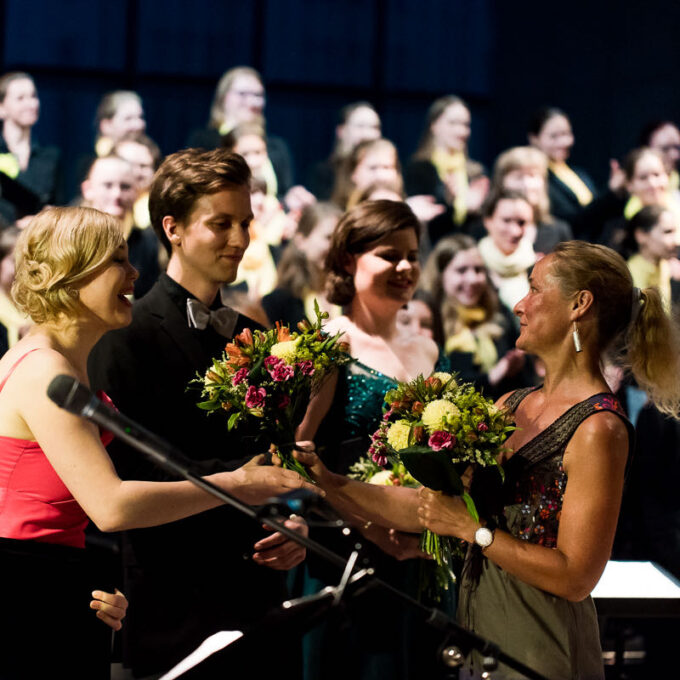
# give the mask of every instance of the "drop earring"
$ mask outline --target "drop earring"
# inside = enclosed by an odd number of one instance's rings
[[[577,326],[576,322],[574,320],[573,327],[572,336],[575,349],[576,353],[582,352],[582,347],[580,337]]]

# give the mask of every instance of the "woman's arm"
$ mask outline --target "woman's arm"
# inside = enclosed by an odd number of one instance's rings
[[[88,422],[57,407],[45,394],[52,377],[59,374],[75,375],[69,363],[56,352],[37,352],[22,362],[4,388],[5,403],[13,403],[17,413],[40,446],[57,474],[86,513],[102,531],[112,531],[153,526],[181,519],[217,506],[221,502],[189,482],[165,482],[121,481],[100,439],[98,429]],[[305,486],[315,491],[314,486],[305,482],[294,472],[262,465],[262,459],[258,458],[234,471],[214,474],[209,479],[247,503],[256,504],[271,496]]]
[[[617,415],[604,412],[586,420],[578,427],[567,448],[564,459],[568,482],[564,496],[556,548],[550,549],[517,539],[507,532],[496,530],[493,544],[483,551],[487,558],[528,584],[572,601],[580,601],[589,595],[599,579],[611,552],[621,499],[628,444],[627,430]],[[461,499],[444,496],[430,490],[422,489],[419,512],[422,526],[440,534],[456,536],[473,543],[475,531],[481,526],[469,516]]]
[[[312,476],[326,494],[326,500],[334,506],[339,513],[352,522],[357,523],[357,518],[404,532],[415,533],[421,530],[417,513],[419,501],[418,490],[413,488],[374,485],[358,481],[329,471],[316,454],[306,451],[295,451],[295,457],[306,466]]]

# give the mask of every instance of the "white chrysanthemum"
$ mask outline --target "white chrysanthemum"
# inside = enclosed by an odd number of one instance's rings
[[[382,470],[371,477],[369,481],[370,484],[379,485],[392,485],[392,470]]]
[[[407,448],[409,445],[409,437],[411,428],[407,421],[399,420],[391,425],[387,432],[387,442],[397,451]]]
[[[273,345],[270,351],[271,355],[282,359],[286,364],[291,365],[295,363],[297,351],[297,347],[299,343],[300,339],[299,337],[294,340],[280,342]]]
[[[423,411],[422,418],[423,423],[428,433],[441,429],[449,417],[454,417],[460,415],[460,411],[455,405],[448,401],[443,399],[439,399],[431,402],[426,405]]]
[[[453,376],[449,373],[445,372],[433,372],[432,377],[437,378],[443,383],[441,384],[446,384],[452,377]]]

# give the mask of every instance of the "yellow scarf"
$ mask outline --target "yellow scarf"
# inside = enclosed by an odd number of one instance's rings
[[[566,185],[575,195],[581,206],[586,206],[591,203],[593,199],[593,195],[588,187],[573,169],[572,169],[564,162],[558,163],[550,160],[549,165],[550,170],[554,173],[556,177]]]
[[[469,328],[463,327],[460,331],[446,340],[445,346],[445,350],[447,354],[454,352],[461,352],[473,354],[473,363],[478,366],[486,373],[497,363],[498,359],[497,351],[493,340],[488,334],[481,332],[476,333]]]
[[[19,163],[16,157],[11,153],[0,154],[0,172],[15,180],[18,175],[19,175],[20,169]]]
[[[98,158],[109,156],[112,152],[115,144],[113,140],[105,136],[101,136],[96,140],[95,145],[95,153]]]
[[[464,153],[460,151],[451,153],[435,147],[431,157],[431,161],[437,171],[440,180],[449,186],[452,181],[456,193],[453,199],[453,219],[455,224],[459,225],[463,223],[467,215],[468,178],[466,165],[467,161]]]
[[[677,192],[671,191],[669,186],[669,190],[663,203],[663,207],[667,208],[674,215],[676,219],[680,220],[680,198]],[[642,209],[643,205],[639,198],[635,195],[631,195],[628,200],[624,208],[624,216],[626,220],[630,220]],[[676,232],[676,243],[680,246],[680,228]]]
[[[445,340],[445,350],[447,354],[454,352],[463,352],[473,354],[473,362],[486,373],[498,362],[498,353],[488,324],[480,326],[486,319],[486,312],[483,308],[458,306],[457,310],[460,329]]]
[[[276,285],[277,278],[276,267],[268,244],[264,239],[261,225],[254,219],[250,227],[250,242],[239,265],[236,280],[232,283],[237,284],[245,281],[249,294],[260,298],[272,291]]]
[[[660,260],[658,265],[646,259],[640,254],[635,254],[629,258],[627,263],[632,276],[634,285],[639,288],[658,287],[661,295],[664,307],[668,313],[671,309],[671,283],[670,268],[667,260]]]

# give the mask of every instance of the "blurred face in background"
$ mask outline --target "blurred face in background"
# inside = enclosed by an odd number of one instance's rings
[[[131,168],[136,186],[139,191],[146,191],[150,186],[155,172],[153,156],[147,146],[133,141],[120,142],[116,147],[116,154],[129,163]]]
[[[356,166],[352,174],[351,179],[357,189],[362,190],[374,183],[379,182],[387,183],[400,181],[400,173],[397,166],[397,159],[395,150],[390,146],[385,145],[368,150]]]
[[[447,298],[451,299],[465,307],[473,307],[477,306],[488,284],[485,264],[477,248],[471,248],[457,252],[442,272],[442,288]]]
[[[266,142],[259,135],[247,134],[239,138],[234,146],[234,152],[243,156],[254,175],[258,175],[262,169],[268,158]]]
[[[295,236],[295,242],[298,248],[307,256],[308,260],[318,266],[322,267],[329,250],[331,238],[339,217],[329,216],[319,221],[307,237],[297,234]]]
[[[675,256],[677,252],[677,241],[678,225],[677,220],[673,213],[669,211],[664,211],[660,217],[658,222],[648,232],[641,229],[636,230],[635,236],[639,249],[641,255],[647,259],[656,263],[660,261],[669,259]]]
[[[81,185],[83,197],[89,206],[117,218],[122,219],[132,208],[137,196],[137,192],[132,170],[128,162],[116,157],[105,157],[97,160],[92,167],[87,179]]]
[[[510,255],[516,250],[525,234],[526,228],[534,225],[534,216],[532,207],[526,200],[518,199],[501,199],[498,203],[494,212],[490,217],[484,219],[484,224],[494,244],[503,254]]]
[[[654,153],[647,152],[642,155],[635,164],[633,175],[626,183],[627,190],[632,194],[638,197],[644,206],[651,205],[664,205],[668,197],[669,176],[662,160]]]
[[[421,300],[412,300],[397,312],[396,322],[398,331],[407,338],[419,335],[432,339],[434,336],[434,321],[432,312],[429,306]]]
[[[265,104],[265,90],[260,80],[251,74],[239,74],[234,79],[232,85],[225,95],[223,104],[225,119],[235,126],[241,123],[254,121],[262,116]]]
[[[377,139],[381,136],[381,123],[380,119],[375,111],[369,107],[361,106],[354,110],[349,116],[346,122],[342,125],[337,126],[336,130],[336,134],[341,144],[344,153],[348,153],[360,143],[364,141],[369,141]]]
[[[108,119],[102,119],[100,123],[100,130],[102,135],[116,142],[129,133],[144,132],[146,128],[146,123],[143,110],[141,104],[134,98],[125,98],[119,104],[116,111],[112,117]]]
[[[462,103],[454,103],[447,107],[444,111],[432,124],[430,128],[435,147],[441,148],[448,151],[465,151],[470,134],[471,128],[471,119],[469,110]]]
[[[27,78],[18,78],[9,82],[4,100],[0,104],[0,117],[4,121],[13,123],[21,128],[31,128],[37,121],[39,116],[40,104],[35,86],[32,80]]]
[[[649,146],[661,152],[663,156],[666,167],[669,172],[677,168],[680,158],[680,132],[676,126],[669,123],[661,127],[654,132],[650,138],[649,142]]]
[[[546,188],[545,174],[542,169],[534,167],[528,167],[517,168],[507,173],[502,180],[502,185],[504,189],[517,191],[523,194],[534,207],[538,206],[545,200]]]
[[[547,155],[549,159],[555,162],[566,162],[569,156],[574,143],[574,137],[570,122],[565,116],[559,115],[554,115],[545,122],[538,135],[529,135],[529,140],[532,145],[537,147]]]

